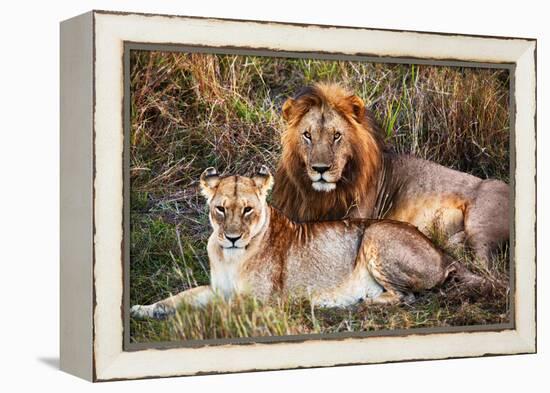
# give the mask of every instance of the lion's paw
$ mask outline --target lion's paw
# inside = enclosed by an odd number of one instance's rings
[[[313,300],[314,305],[320,308],[339,308],[343,306],[335,299],[327,297],[323,298],[324,297],[319,297]]]
[[[150,310],[151,306],[143,305],[135,305],[131,307],[130,312],[131,317],[138,319],[145,319],[150,317]]]
[[[130,310],[130,314],[133,318],[140,319],[145,319],[150,318],[159,320],[163,320],[169,318],[175,314],[175,309],[169,305],[158,303],[159,304],[145,305],[136,305],[132,306]]]
[[[152,318],[162,320],[166,319],[174,315],[176,311],[173,307],[165,304],[156,304],[153,309],[152,314]]]

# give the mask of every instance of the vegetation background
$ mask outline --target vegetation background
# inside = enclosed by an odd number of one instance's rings
[[[223,173],[249,174],[262,163],[274,169],[280,155],[280,136],[284,126],[279,112],[283,102],[305,85],[319,81],[337,81],[355,91],[375,113],[385,133],[385,140],[396,152],[411,154],[484,178],[509,179],[509,74],[507,70],[265,57],[140,51],[131,51],[131,92],[130,191],[131,195],[130,304],[149,304],[182,290],[210,282],[206,244],[210,231],[206,206],[198,190],[198,178],[206,167],[215,166]],[[498,289],[492,296],[474,300],[466,297],[452,281],[443,288],[422,294],[414,304],[389,307],[352,308],[345,310],[313,309],[307,300],[286,299],[263,305],[253,299],[241,298],[230,304],[218,302],[202,310],[181,308],[174,319],[166,321],[131,321],[131,341],[139,342],[226,338],[316,333],[329,333],[386,329],[487,324],[506,322],[510,318],[507,291]],[[464,248],[448,248],[445,239],[435,227],[431,239],[490,280],[507,282],[508,248],[504,247],[496,257],[492,270],[484,270]]]

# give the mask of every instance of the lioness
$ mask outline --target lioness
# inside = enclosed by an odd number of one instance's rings
[[[509,187],[503,181],[485,180],[412,156],[392,154],[385,149],[376,121],[359,97],[335,84],[315,84],[284,103],[282,111],[287,127],[282,136],[282,154],[276,171],[273,204],[292,219],[300,222],[347,218],[387,218],[411,223],[427,235],[435,226],[446,234],[451,244],[466,242],[473,250],[478,258],[487,263],[493,250],[502,242],[509,239]]]
[[[213,229],[207,248],[210,262],[211,284],[187,290],[151,305],[134,305],[131,310],[132,317],[164,318],[174,313],[179,304],[184,302],[194,306],[203,306],[219,294],[228,300],[233,294],[249,294],[264,300],[275,294],[286,294],[309,297],[316,306],[344,307],[362,300],[373,303],[396,303],[416,292],[432,288],[442,283],[453,270],[467,284],[480,285],[482,279],[463,268],[457,266],[412,225],[388,220],[348,220],[297,224],[266,203],[266,195],[272,184],[272,176],[264,166],[255,177],[231,176],[222,178],[214,168],[208,168],[202,175],[200,181],[202,192],[208,201],[210,221]]]

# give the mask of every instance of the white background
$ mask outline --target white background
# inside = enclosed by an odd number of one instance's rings
[[[548,195],[549,181],[547,176],[549,139],[545,122],[548,111],[548,78],[545,71],[550,66],[550,27],[543,1],[498,1],[488,2],[464,0],[448,1],[388,1],[304,2],[280,0],[262,3],[236,0],[156,1],[19,1],[5,2],[0,14],[0,208],[0,302],[0,388],[3,392],[30,390],[137,392],[165,389],[190,392],[231,391],[348,391],[353,390],[370,391],[475,392],[548,391],[550,370],[549,341],[544,333],[548,331],[547,270],[545,265],[550,254],[544,247],[549,236],[548,219],[549,210],[543,198],[538,199],[538,355],[529,355],[271,372],[199,377],[91,384],[58,371],[59,197],[59,92],[59,21],[93,9],[98,9],[265,20],[508,36],[538,38],[538,195]]]

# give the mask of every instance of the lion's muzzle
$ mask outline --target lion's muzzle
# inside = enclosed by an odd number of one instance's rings
[[[328,192],[333,191],[336,187],[336,182],[333,175],[330,173],[331,165],[321,164],[314,164],[308,172],[309,177],[312,181],[312,188],[317,191],[324,192]]]

